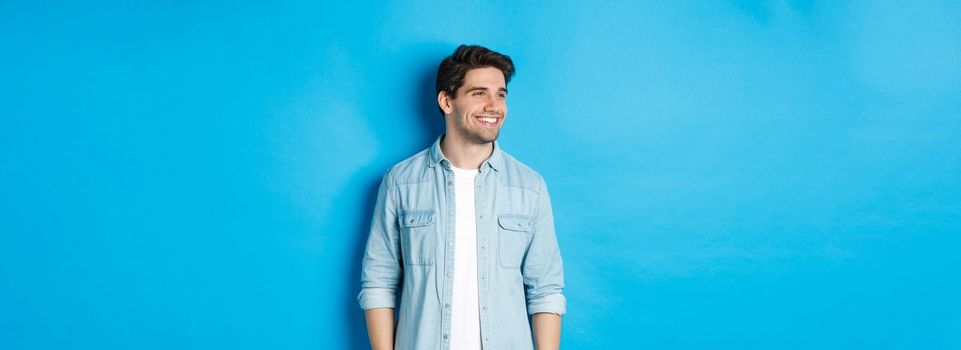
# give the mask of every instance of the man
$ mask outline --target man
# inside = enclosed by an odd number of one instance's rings
[[[507,114],[506,85],[515,70],[509,57],[482,47],[462,45],[440,64],[437,76],[437,102],[446,122],[446,131],[430,147],[391,167],[383,177],[376,202],[362,267],[362,289],[357,298],[365,312],[372,349],[488,350],[533,349],[558,349],[562,316],[566,312],[562,264],[554,230],[551,202],[543,179],[539,174],[501,150],[496,140]],[[394,309],[399,307],[395,338]]]

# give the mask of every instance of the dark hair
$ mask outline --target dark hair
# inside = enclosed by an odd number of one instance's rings
[[[477,45],[460,45],[453,54],[445,58],[439,66],[437,74],[436,87],[436,93],[438,94],[442,91],[446,92],[452,99],[456,96],[456,92],[463,84],[464,79],[467,72],[473,69],[489,67],[493,67],[499,69],[503,74],[505,79],[505,83],[509,82],[514,72],[514,65],[510,57]],[[439,108],[442,114],[443,110]]]

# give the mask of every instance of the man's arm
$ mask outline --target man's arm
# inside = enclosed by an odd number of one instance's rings
[[[536,348],[538,350],[555,350],[559,349],[560,336],[561,330],[561,316],[553,313],[543,312],[545,313],[537,313],[532,316],[533,331]]]
[[[564,285],[562,262],[554,228],[554,223],[551,202],[546,186],[542,181],[537,205],[534,212],[533,236],[525,259],[522,266],[522,272],[526,295],[528,312],[532,317],[532,326],[537,349],[555,349],[559,347],[561,324],[561,317],[566,311],[566,299],[562,292]]]
[[[397,299],[403,274],[399,238],[399,230],[397,226],[397,211],[391,188],[389,171],[381,182],[372,217],[370,231],[362,264],[361,289],[357,299],[365,313],[372,348],[392,350],[394,341],[394,310],[397,306]]]
[[[394,340],[394,308],[372,308],[365,311],[367,326],[372,350],[393,350]]]

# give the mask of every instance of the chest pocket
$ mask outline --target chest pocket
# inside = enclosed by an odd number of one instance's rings
[[[399,223],[401,233],[402,257],[406,265],[430,265],[434,264],[436,239],[435,218],[435,210],[406,210],[401,213]]]
[[[521,264],[532,234],[532,226],[533,222],[531,216],[516,214],[500,214],[498,217],[498,259],[501,267],[515,269],[519,268]]]

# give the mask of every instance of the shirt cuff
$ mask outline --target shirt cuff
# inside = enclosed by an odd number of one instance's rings
[[[357,298],[362,309],[365,310],[375,308],[396,308],[396,293],[394,289],[380,288],[366,288],[361,290]]]
[[[538,313],[547,312],[562,315],[566,313],[566,299],[563,294],[557,293],[559,294],[552,294],[543,296],[536,299],[528,300],[527,306],[528,314],[531,315]]]

